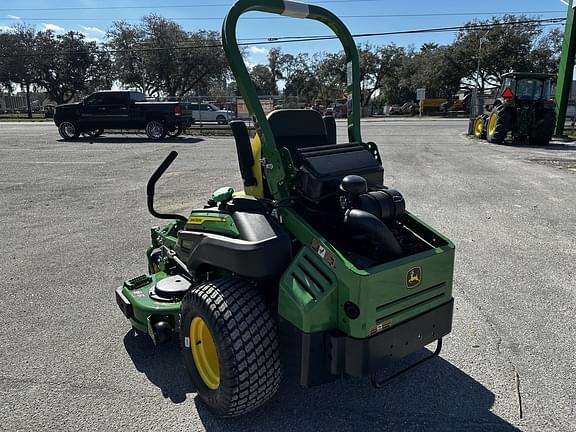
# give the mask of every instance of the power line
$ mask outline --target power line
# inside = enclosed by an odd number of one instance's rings
[[[429,17],[471,16],[496,16],[528,14],[532,15],[560,13],[565,11],[512,11],[508,12],[481,12],[459,13],[433,13],[411,14],[384,14],[362,15],[339,15],[340,18],[346,18],[351,19],[360,18],[364,19],[385,18],[395,18],[404,17],[408,18]],[[45,21],[49,20],[58,21],[103,21],[103,18],[58,18],[54,17],[46,18],[27,18],[21,17],[19,21]],[[206,21],[215,20],[222,21],[224,17],[165,17],[169,20],[180,21]],[[258,20],[283,19],[280,17],[249,17],[242,17],[242,20]],[[121,19],[120,21],[140,21],[140,18]]]
[[[386,32],[352,34],[354,38],[378,37],[385,36],[415,34],[433,33],[454,32],[469,30],[487,30],[505,26],[510,26],[530,24],[539,24],[544,26],[561,24],[567,18],[551,18],[549,19],[526,20],[518,21],[506,22],[495,24],[475,24],[451,27],[445,27]],[[283,43],[298,43],[312,41],[322,41],[338,39],[337,35],[311,35],[307,36],[293,36],[266,38],[266,40],[251,42],[243,42],[237,44],[240,46],[248,46],[265,45]],[[94,53],[111,54],[134,52],[166,51],[198,49],[215,48],[222,47],[221,43],[210,45],[182,45],[166,47],[133,48],[127,49],[110,50],[108,49],[91,51]],[[0,58],[33,57],[40,56],[72,55],[83,53],[83,51],[61,51],[63,52],[43,53],[29,53],[6,55],[0,56]]]
[[[218,7],[231,7],[233,3],[206,3],[204,4],[180,5],[171,5],[129,6],[92,7],[65,7],[43,8],[1,8],[0,11],[52,11],[56,10],[61,11],[76,10],[74,11],[83,10],[111,10],[134,9],[180,9]],[[375,2],[379,0],[322,0],[313,2],[316,4],[353,3],[364,2]]]

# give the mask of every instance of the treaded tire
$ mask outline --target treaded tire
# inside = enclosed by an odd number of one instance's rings
[[[160,140],[165,138],[167,131],[164,125],[161,121],[157,120],[151,120],[146,123],[145,130],[148,137],[153,140]]]
[[[511,127],[511,115],[508,109],[495,108],[491,113],[487,121],[487,140],[491,143],[499,144],[503,143],[505,139],[507,134]],[[495,120],[495,124],[491,128],[491,123],[493,120],[493,116],[496,116]]]
[[[180,323],[180,344],[185,365],[200,398],[214,415],[228,417],[242,415],[260,406],[272,398],[278,389],[281,377],[279,349],[276,324],[261,295],[255,287],[240,279],[226,278],[203,283],[193,288],[182,300]],[[208,327],[216,347],[219,367],[219,386],[214,390],[210,389],[205,383],[197,369],[191,350],[190,326],[195,317],[201,317]]]
[[[485,115],[481,115],[476,118],[474,122],[473,128],[473,132],[476,138],[481,139],[486,139],[486,117]]]
[[[228,121],[225,116],[220,115],[216,117],[216,120],[219,125],[223,125],[228,124]]]
[[[170,138],[175,138],[179,136],[183,133],[184,129],[182,126],[174,126],[176,127],[172,130],[167,131],[167,137]]]
[[[554,134],[554,130],[556,123],[556,115],[555,111],[551,110],[546,110],[542,112],[542,116],[536,123],[534,127],[533,132],[530,138],[531,144],[536,145],[540,145],[544,146],[549,144]]]
[[[58,131],[61,137],[65,140],[70,140],[77,139],[80,134],[80,130],[79,126],[76,122],[72,121],[64,120],[66,121],[62,121],[58,127]]]

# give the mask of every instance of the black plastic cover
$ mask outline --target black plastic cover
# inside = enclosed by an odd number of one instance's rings
[[[257,181],[253,174],[252,169],[254,165],[254,160],[248,130],[245,123],[239,120],[236,120],[229,123],[235,139],[240,171],[245,186],[253,186],[257,184]]]
[[[133,308],[131,304],[127,298],[122,294],[123,287],[118,287],[115,292],[116,302],[122,312],[127,319],[130,319],[134,317]]]
[[[325,125],[327,136],[327,144],[336,144],[337,142],[337,131],[335,118],[332,116],[324,116],[323,119]]]
[[[184,261],[189,269],[193,270],[203,265],[207,265],[227,270],[244,277],[256,279],[263,279],[277,277],[284,272],[291,260],[291,242],[289,236],[273,218],[262,214],[242,212],[233,212],[233,218],[241,235],[239,239],[216,234],[193,231],[179,231],[175,250],[180,259]]]
[[[364,177],[369,187],[380,187],[383,183],[384,169],[361,144],[352,143],[346,144],[307,148],[298,150],[298,159],[301,164],[300,175],[300,188],[303,195],[310,200],[319,201],[328,196],[337,193],[343,178],[352,174]]]

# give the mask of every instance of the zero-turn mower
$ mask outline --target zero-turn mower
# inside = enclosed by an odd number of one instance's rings
[[[159,213],[154,207],[155,184],[178,154],[172,151],[147,182],[148,209],[153,216],[172,221],[151,231],[151,246],[147,251],[148,273],[128,280],[116,290],[117,303],[136,331],[148,334],[156,345],[178,337],[186,368],[202,401],[215,415],[234,416],[249,412],[272,398],[280,385],[281,365],[293,365],[299,384],[310,387],[346,376],[372,376],[373,386],[380,387],[387,379],[376,377],[375,372],[437,340],[436,350],[418,363],[441,352],[442,337],[451,331],[453,308],[452,294],[454,246],[449,240],[406,210],[404,198],[398,191],[384,186],[382,161],[377,146],[361,139],[359,61],[353,38],[342,22],[332,13],[318,6],[279,0],[240,0],[233,6],[224,21],[222,36],[225,52],[247,106],[257,121],[257,133],[252,140],[243,121],[231,122],[245,191],[236,193],[228,186],[215,191],[203,209],[192,210],[189,216]],[[337,145],[335,120],[312,110],[276,110],[265,116],[236,42],[236,27],[239,17],[250,10],[321,21],[335,32],[345,48],[349,100],[348,143]]]

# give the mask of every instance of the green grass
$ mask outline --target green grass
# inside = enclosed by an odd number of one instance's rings
[[[53,119],[44,117],[44,114],[34,114],[30,120],[26,114],[0,114],[0,122],[38,122],[53,121]]]

